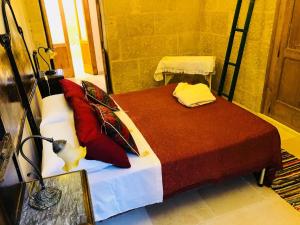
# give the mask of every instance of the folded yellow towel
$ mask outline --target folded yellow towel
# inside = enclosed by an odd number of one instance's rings
[[[211,92],[207,85],[203,84],[199,84],[191,85],[187,83],[179,83],[175,89],[173,93],[173,95],[177,98],[180,103],[188,107],[193,107],[210,103],[215,101],[216,99],[214,95]]]

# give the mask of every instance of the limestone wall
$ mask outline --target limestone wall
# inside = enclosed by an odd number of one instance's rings
[[[201,1],[197,0],[107,0],[103,0],[104,15],[104,19],[109,56],[110,60],[113,88],[115,93],[124,92],[152,87],[158,85],[153,79],[153,75],[156,67],[160,59],[166,55],[176,55],[197,54],[200,42],[199,38],[200,32],[199,28],[200,24],[200,11]]]
[[[217,55],[217,75],[214,80],[214,88],[217,88],[226,50],[236,3],[236,0],[116,0],[103,0],[103,9],[107,46],[110,60],[113,88],[115,93],[124,92],[152,87],[160,84],[153,80],[153,74],[160,59],[166,55]],[[263,88],[274,17],[276,1],[272,0],[256,0],[254,12],[236,91],[235,100],[249,108],[258,111],[261,103]],[[249,0],[245,0],[241,15],[240,25],[242,28]],[[237,52],[235,47],[234,57]]]
[[[276,1],[272,0],[256,0],[255,6],[248,36],[239,77],[234,100],[255,111],[259,111],[262,99],[263,90],[265,79],[268,56],[270,45],[276,5]],[[204,0],[201,14],[204,18],[201,24],[202,30],[200,35],[202,48],[198,54],[213,54],[217,56],[217,76],[214,82],[214,88],[216,89],[219,84],[219,79],[222,69],[232,22],[236,3],[236,0],[225,1],[221,0]],[[247,0],[243,2],[241,14],[241,18],[239,21],[239,27],[242,28],[244,24],[248,7],[249,1]],[[236,43],[231,61],[235,62],[236,60],[238,45],[242,35],[237,35]],[[232,70],[229,70],[229,74],[232,74]]]
[[[24,10],[23,15],[26,16],[26,20],[28,25],[27,30],[31,33],[33,44],[32,49],[36,51],[38,47],[47,47],[47,43],[43,25],[42,20],[41,12],[40,11],[39,4],[37,0],[31,1],[27,1],[23,0],[21,1],[24,6]],[[40,64],[41,70],[47,70],[48,68],[46,64],[38,57],[38,59]],[[43,50],[42,53],[43,55]]]

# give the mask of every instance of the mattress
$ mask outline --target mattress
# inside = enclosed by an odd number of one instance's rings
[[[129,129],[135,141],[140,152],[147,156],[142,157],[138,157],[132,154],[128,155],[131,165],[131,169],[121,169],[100,161],[82,159],[78,167],[72,170],[74,171],[83,169],[87,170],[89,184],[92,200],[94,215],[96,221],[103,220],[112,216],[137,208],[156,203],[162,202],[163,198],[161,167],[159,160],[139,131],[124,111],[117,112],[118,116]],[[53,95],[42,100],[42,112],[43,118],[40,129],[43,136],[67,140],[67,142],[75,147],[80,146],[77,140],[72,112],[66,103],[63,95]],[[43,140],[42,171],[43,177],[65,173],[61,168],[65,163],[53,153],[51,144]],[[147,151],[147,155],[142,153]]]
[[[228,177],[241,175],[267,168],[270,178],[281,166],[280,139],[276,128],[245,110],[218,97],[216,102],[207,105],[194,108],[187,108],[178,103],[172,95],[175,85],[169,85],[163,87],[112,96],[122,109],[117,115],[129,129],[142,155],[148,156],[140,158],[130,153],[129,158],[132,167],[128,169],[119,169],[108,164],[96,161],[92,163],[81,164],[77,169],[87,169],[93,207],[96,220],[102,220],[117,214],[140,207],[160,202],[166,197],[204,183],[219,181]],[[72,113],[68,107],[62,95],[56,95],[44,100],[42,112],[43,116],[41,127],[42,135],[58,138],[65,138],[75,146],[78,142],[75,134]],[[51,146],[44,142],[43,161],[43,175],[54,175],[60,171],[48,171],[44,169],[53,167],[51,160]],[[147,150],[150,154],[142,154]]]
[[[168,197],[176,193],[193,187],[197,185],[209,182],[216,182],[229,177],[242,175],[267,168],[270,180],[277,169],[281,167],[280,139],[277,129],[263,120],[238,106],[218,97],[216,102],[207,105],[194,108],[188,108],[178,103],[176,99],[171,95],[176,86],[174,84],[163,87],[128,93],[115,95],[113,97],[116,102],[123,108],[141,132],[161,162],[162,168],[162,173],[164,197]]]

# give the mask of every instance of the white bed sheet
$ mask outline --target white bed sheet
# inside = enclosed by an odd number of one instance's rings
[[[51,122],[47,124],[43,123],[43,126],[40,126],[41,135],[47,137],[51,137],[57,140],[61,139],[65,140],[74,147],[78,149],[79,145],[74,128],[74,119],[67,119],[66,121],[56,122]],[[43,141],[42,169],[42,176],[45,177],[66,173],[62,168],[64,165],[64,161],[55,154],[52,149],[52,144],[46,141]],[[71,170],[76,171],[85,169],[88,172],[95,171],[99,171],[107,167],[111,166],[111,164],[95,160],[89,160],[83,159],[79,161],[79,166]]]
[[[103,220],[115,215],[137,208],[156,203],[162,202],[163,198],[163,192],[161,166],[160,161],[135,125],[123,110],[116,114],[129,129],[135,141],[140,152],[143,157],[138,157],[132,154],[128,154],[131,165],[130,169],[121,169],[102,162],[96,161],[93,162],[89,160],[81,160],[80,166],[74,170],[82,169],[86,169],[88,173],[88,177],[94,213],[96,221]],[[50,137],[65,139],[74,146],[78,146],[78,142],[75,131],[74,121],[69,118],[63,121],[42,123],[41,134]],[[44,142],[42,165],[42,174],[48,176],[62,173],[52,168],[54,164],[49,158],[53,160],[52,146]]]

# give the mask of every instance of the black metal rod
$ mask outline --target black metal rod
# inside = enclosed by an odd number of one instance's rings
[[[112,94],[113,92],[112,82],[111,75],[109,58],[108,54],[105,48],[104,42],[104,38],[102,22],[101,5],[100,7],[101,1],[102,0],[97,0],[96,2],[97,16],[99,29],[99,33],[100,37],[102,54],[103,59],[102,60],[104,71],[107,74],[103,74],[105,75],[105,79],[107,91],[108,94]]]
[[[51,41],[51,36],[50,38],[46,28],[47,26],[46,20],[44,12],[42,5],[44,3],[40,2],[43,0],[40,0],[38,1],[41,15],[43,27],[44,32],[47,44],[48,49],[53,47]],[[50,63],[52,71],[53,70],[55,70],[55,64],[53,59],[50,59]]]
[[[50,38],[46,30],[47,25],[46,20],[43,9],[42,4],[44,3],[40,2],[43,0],[40,0],[38,1],[41,15],[43,27],[46,40],[47,44],[47,45],[50,49],[52,47],[51,44]]]
[[[231,101],[233,100],[235,90],[239,73],[243,55],[245,47],[250,24],[255,2],[255,0],[250,0],[248,11],[244,27],[244,30],[241,41],[238,55],[235,69],[232,80],[229,95],[228,100]]]
[[[33,56],[34,63],[38,74],[35,76],[37,81],[38,80],[40,79],[40,66],[38,61],[37,54],[38,54],[37,51],[33,51],[32,58]]]
[[[9,25],[7,17],[5,8],[5,4],[7,4],[8,5],[10,10],[13,17],[14,22],[21,37],[26,50],[27,55],[32,67],[33,71],[36,77],[37,73],[37,72],[32,59],[25,39],[22,27],[20,27],[17,20],[13,9],[9,0],[4,0],[2,6],[3,7],[2,10],[3,16],[5,23],[5,27],[6,33],[10,35],[10,32]]]
[[[31,130],[34,135],[40,135],[39,129],[38,128],[35,122],[33,114],[30,105],[25,89],[23,85],[19,71],[11,49],[10,36],[7,34],[2,34],[4,35],[0,35],[0,42],[5,49],[10,62],[14,77],[14,79],[16,83],[20,98],[21,98],[22,105],[27,112],[27,117]],[[42,148],[42,143],[39,141],[35,141],[38,152],[39,157],[41,158]]]
[[[237,26],[238,21],[241,8],[242,4],[242,0],[237,0],[237,3],[233,21],[230,35],[228,43],[228,45],[224,62],[221,78],[219,87],[218,91],[218,95],[221,96],[223,91],[226,79],[228,67],[228,63],[230,59],[232,49],[235,35],[235,30]]]
[[[22,103],[22,105],[27,113],[27,117],[31,130],[34,135],[40,135],[39,130],[35,122],[34,118],[26,92],[22,82],[20,74],[11,48],[11,41],[10,30],[6,10],[6,5],[8,6],[13,18],[15,24],[26,48],[26,51],[32,67],[36,77],[37,75],[35,68],[24,37],[22,28],[18,24],[12,7],[9,0],[2,0],[2,11],[5,28],[6,33],[0,35],[0,40],[1,44],[5,49],[10,62],[14,77],[17,87]],[[41,159],[42,147],[42,142],[38,140],[35,140],[35,143],[38,150],[38,155]]]
[[[33,135],[24,139],[21,143],[19,148],[21,156],[33,167],[35,171],[34,171],[37,176],[38,176],[38,179],[43,190],[45,187],[41,173],[41,172],[37,166],[24,154],[23,150],[23,146],[28,140],[33,139],[40,139],[45,140],[49,142],[53,143],[54,140],[52,138],[48,138],[38,135]]]
[[[0,141],[2,141],[5,134],[6,133],[3,122],[1,118],[1,114],[0,116]]]
[[[42,49],[46,54],[47,48],[43,47],[38,47],[38,51],[37,52],[38,54],[44,62],[44,64],[45,62],[48,68],[48,70],[51,70],[51,66],[50,65],[42,55],[40,51]]]
[[[54,70],[55,70],[55,64],[53,59],[51,57],[50,61],[51,69]]]
[[[16,171],[19,181],[19,182],[23,182],[24,180],[20,170],[20,166],[18,161],[17,158],[16,152],[14,152],[12,157],[13,161]]]
[[[235,31],[240,32],[244,32],[244,29],[238,28],[236,28]]]

